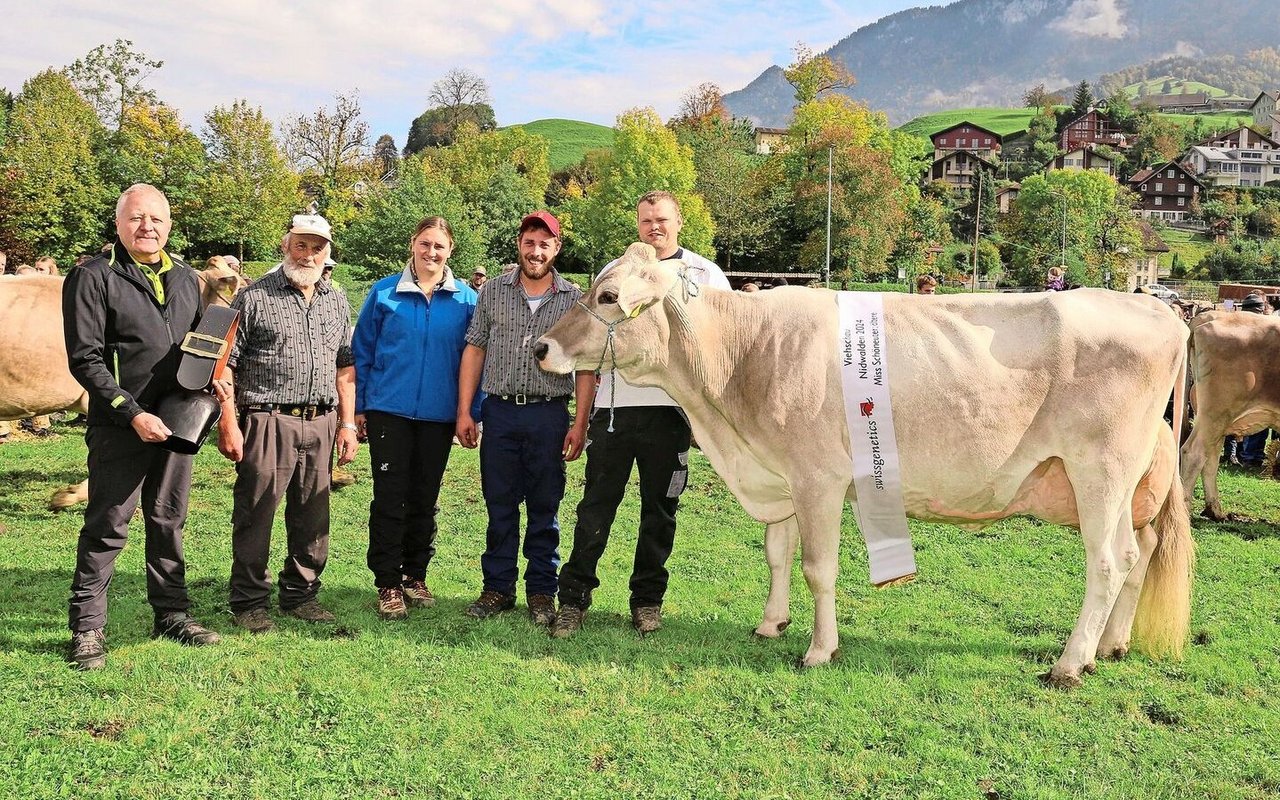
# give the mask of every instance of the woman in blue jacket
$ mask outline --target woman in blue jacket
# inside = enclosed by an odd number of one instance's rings
[[[437,502],[454,435],[460,358],[465,345],[465,335],[476,305],[477,293],[453,274],[447,263],[454,245],[451,227],[441,216],[423,218],[410,240],[410,259],[402,273],[381,279],[371,287],[354,330],[352,344],[357,376],[356,421],[360,435],[368,437],[373,477],[373,499],[370,507],[368,566],[374,574],[380,617],[400,620],[407,616],[407,606],[430,607],[435,600],[425,583],[426,569],[435,551]]]

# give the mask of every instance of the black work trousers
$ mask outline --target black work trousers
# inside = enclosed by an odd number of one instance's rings
[[[147,597],[156,614],[189,609],[182,542],[183,528],[187,514],[193,458],[143,442],[132,428],[109,425],[91,425],[84,435],[88,449],[88,502],[78,542],[76,566],[69,605],[69,628],[76,633],[104,627],[107,607],[106,593],[114,572],[115,560],[125,545],[131,516],[141,500],[145,537]]]
[[[428,565],[435,553],[439,493],[451,450],[455,427],[454,423],[415,420],[383,412],[369,411],[366,418],[373,484],[373,498],[370,506],[368,566],[373,573],[376,588],[400,587],[403,577],[424,581]]]
[[[584,496],[578,506],[571,554],[560,574],[560,604],[589,608],[592,591],[600,585],[596,572],[634,464],[638,471],[641,506],[639,527],[630,587],[630,608],[661,605],[670,579],[665,566],[673,547],[679,498],[687,482],[690,428],[682,412],[674,406],[618,407],[613,414],[613,432],[609,432],[610,418],[609,408],[596,408],[589,424]]]

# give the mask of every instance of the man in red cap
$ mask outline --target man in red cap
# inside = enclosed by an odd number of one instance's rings
[[[481,560],[484,581],[481,596],[465,610],[470,617],[483,618],[514,608],[518,572],[520,504],[524,502],[527,520],[524,548],[527,564],[524,579],[529,610],[534,623],[548,627],[556,618],[559,531],[557,512],[565,490],[565,462],[578,458],[584,446],[594,384],[592,371],[579,372],[574,378],[543,372],[531,352],[539,337],[579,301],[581,290],[557,274],[553,266],[561,247],[559,221],[547,211],[538,211],[523,218],[518,235],[518,267],[491,281],[478,299],[460,366],[456,436],[465,447],[476,447],[480,437],[470,409],[478,387],[488,394],[480,410],[485,432],[480,448],[482,491],[489,515],[485,551]],[[570,425],[568,401],[571,391],[576,397],[576,417]]]

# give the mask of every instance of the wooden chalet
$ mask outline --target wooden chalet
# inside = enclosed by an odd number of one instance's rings
[[[1139,195],[1138,211],[1143,218],[1170,221],[1180,221],[1186,219],[1192,206],[1199,197],[1204,186],[1186,166],[1175,161],[1168,162],[1141,170],[1129,179],[1129,187]]]

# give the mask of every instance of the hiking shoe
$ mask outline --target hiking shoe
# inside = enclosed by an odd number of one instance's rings
[[[255,607],[234,615],[233,624],[253,634],[265,633],[273,630],[275,626],[266,609],[261,607]]]
[[[637,631],[643,634],[655,632],[662,627],[662,617],[661,606],[641,606],[632,609],[632,622]]]
[[[407,619],[408,613],[405,601],[405,593],[401,587],[382,587],[377,589],[378,593],[378,614],[382,619],[391,620]]]
[[[423,580],[411,579],[407,578],[403,580],[401,588],[404,602],[413,607],[433,607],[436,602],[434,596],[428,588]]]
[[[83,671],[91,671],[99,669],[105,665],[106,657],[105,634],[102,628],[80,632],[73,632],[70,645],[70,661],[79,669]]]
[[[152,638],[167,638],[187,646],[202,646],[214,644],[220,642],[220,635],[206,628],[185,612],[169,612],[156,616],[152,634]]]
[[[308,600],[297,606],[287,609],[281,609],[283,613],[301,620],[314,623],[331,623],[336,621],[336,616],[313,598]]]
[[[498,613],[510,610],[515,607],[515,596],[485,589],[476,600],[466,608],[464,613],[471,617],[481,619],[490,617]]]
[[[550,635],[555,638],[568,638],[581,629],[585,615],[586,609],[578,606],[562,604],[551,628]]]
[[[557,616],[554,597],[550,595],[538,594],[530,594],[527,598],[528,609],[533,623],[538,626],[547,627],[555,623]]]

